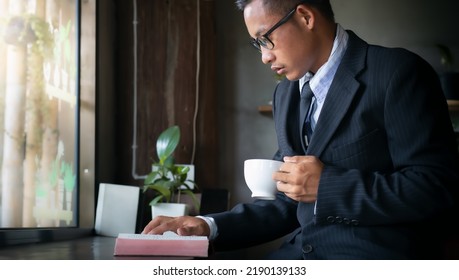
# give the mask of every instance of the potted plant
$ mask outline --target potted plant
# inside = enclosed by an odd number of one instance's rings
[[[441,59],[441,63],[444,67],[444,71],[440,75],[440,79],[443,91],[446,98],[450,100],[459,100],[459,73],[454,67],[454,57],[449,47],[441,44],[437,44],[437,47],[440,53]]]
[[[143,193],[149,190],[154,190],[155,195],[149,204],[152,208],[152,219],[158,215],[175,216],[187,215],[187,205],[184,203],[180,203],[181,195],[184,194],[188,195],[192,200],[196,209],[199,209],[199,203],[193,190],[198,187],[194,181],[187,178],[190,168],[185,165],[175,164],[173,154],[180,140],[180,128],[175,125],[168,128],[159,135],[156,142],[156,149],[158,160],[153,162],[152,166],[152,170],[147,176],[144,181]],[[170,209],[178,209],[176,211]]]

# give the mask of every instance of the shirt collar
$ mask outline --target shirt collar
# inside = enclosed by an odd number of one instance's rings
[[[348,35],[346,31],[340,26],[342,25],[337,24],[337,30],[335,38],[330,56],[328,60],[325,64],[320,67],[316,74],[313,75],[311,72],[306,73],[300,80],[300,90],[304,84],[309,81],[311,89],[313,92],[315,97],[318,102],[323,102],[327,94],[333,80],[335,74],[347,47],[348,41]]]

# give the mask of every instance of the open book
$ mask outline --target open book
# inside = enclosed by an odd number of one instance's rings
[[[180,236],[173,232],[167,232],[162,235],[134,234],[128,234],[120,233],[116,240],[114,251],[114,256],[177,256],[200,257],[207,257],[208,255],[209,242],[207,237],[203,236]]]

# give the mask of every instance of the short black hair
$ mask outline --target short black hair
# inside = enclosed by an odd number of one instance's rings
[[[329,0],[302,0],[304,1],[298,0],[261,0],[263,4],[267,9],[269,11],[273,13],[279,13],[283,14],[288,13],[291,9],[297,5],[302,4],[307,4],[318,9],[322,15],[326,17],[329,21],[335,22],[334,13]],[[239,10],[243,11],[247,5],[251,3],[254,0],[236,0],[235,3]]]

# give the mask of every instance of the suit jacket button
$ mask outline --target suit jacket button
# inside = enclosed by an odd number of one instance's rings
[[[343,222],[343,218],[339,216],[337,216],[336,215],[335,220],[337,223],[342,223]]]
[[[328,215],[327,220],[329,223],[334,223],[335,222],[335,218],[333,216],[329,216]]]
[[[357,226],[359,223],[359,221],[357,220],[351,220],[351,224],[354,226]]]
[[[307,254],[312,252],[313,250],[313,249],[312,245],[308,244],[307,243],[304,247],[303,245],[302,252],[305,254]]]
[[[347,218],[343,218],[343,220],[344,224],[349,225],[350,224],[350,220]]]

